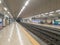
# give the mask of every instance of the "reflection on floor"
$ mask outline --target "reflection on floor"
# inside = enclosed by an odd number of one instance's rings
[[[2,30],[0,32],[0,45],[41,45],[32,37],[30,36],[32,35],[30,35],[25,31],[23,27],[16,22],[15,22],[10,25],[6,27]]]

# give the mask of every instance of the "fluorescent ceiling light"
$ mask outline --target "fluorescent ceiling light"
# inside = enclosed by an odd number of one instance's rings
[[[49,16],[53,16],[53,14],[49,14]]]
[[[44,14],[48,14],[50,13],[46,13]]]
[[[22,8],[17,17],[19,17],[24,10],[28,4],[30,0],[27,0],[25,4]]]
[[[56,10],[56,12],[60,12],[60,10]]]
[[[27,6],[30,0],[27,0],[25,4],[25,6]]]
[[[42,16],[46,16],[47,15],[41,14]]]
[[[50,13],[54,13],[54,11],[50,11],[52,12],[48,12]]]
[[[39,17],[41,17],[40,13],[38,16]]]
[[[7,13],[10,14],[10,12]]]
[[[7,11],[7,9],[8,8],[4,7],[4,10]]]
[[[13,18],[12,14],[8,11],[7,13]]]
[[[0,0],[0,4],[3,2]]]
[[[43,15],[45,14],[40,14]]]
[[[40,14],[43,15],[45,14]]]

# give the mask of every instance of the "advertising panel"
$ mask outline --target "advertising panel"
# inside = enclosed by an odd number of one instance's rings
[[[54,22],[55,25],[60,25],[60,19],[56,20]]]
[[[1,29],[3,25],[2,26],[3,22],[1,18],[0,19],[0,29]]]

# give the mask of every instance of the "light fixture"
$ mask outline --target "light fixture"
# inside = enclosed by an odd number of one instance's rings
[[[49,16],[53,16],[53,14],[49,14]]]
[[[54,14],[54,11],[50,11],[52,12],[48,12],[52,14],[53,12]]]
[[[41,16],[46,16],[43,14],[41,14]]]
[[[39,17],[41,17],[40,13],[38,16]]]
[[[60,12],[60,10],[56,10],[56,12]]]
[[[44,14],[48,14],[50,13],[46,13]]]
[[[25,4],[25,6],[27,6],[30,0],[27,0]]]
[[[7,13],[10,14],[10,12]]]
[[[24,10],[28,4],[30,0],[27,0],[25,4],[22,8],[17,17],[18,18]]]
[[[4,7],[4,10],[7,11],[7,9],[8,8]]]
[[[3,2],[0,0],[0,4]]]
[[[43,15],[45,14],[40,14]]]

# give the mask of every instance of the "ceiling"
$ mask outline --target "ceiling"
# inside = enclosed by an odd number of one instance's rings
[[[23,18],[35,15],[42,13],[47,13],[45,12],[53,11],[59,9],[60,9],[60,0],[30,0],[30,2],[29,3],[20,16],[21,17]],[[19,12],[22,8],[27,0],[4,0],[5,3],[9,10],[15,18],[16,18]]]

